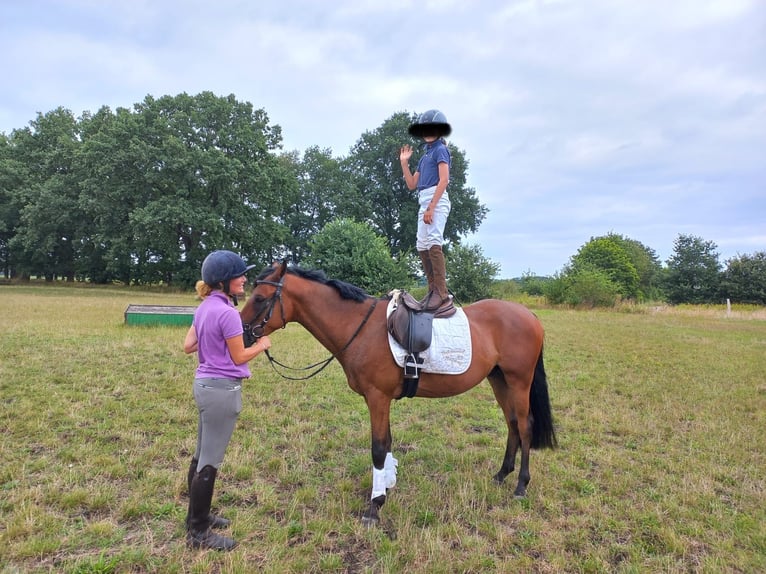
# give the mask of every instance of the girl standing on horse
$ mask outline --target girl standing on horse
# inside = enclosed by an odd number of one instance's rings
[[[235,308],[237,298],[245,295],[246,273],[255,266],[247,266],[236,253],[221,250],[210,253],[202,264],[202,280],[197,282],[196,289],[203,301],[196,310],[192,325],[186,335],[183,349],[188,354],[196,352],[199,362],[195,375],[193,392],[199,413],[196,449],[188,471],[189,507],[186,521],[188,546],[229,551],[236,545],[234,539],[214,533],[211,529],[229,526],[229,521],[210,513],[216,476],[242,407],[241,386],[243,380],[252,376],[247,363],[271,346],[268,336],[263,336],[252,346],[246,348],[243,339],[243,327],[240,315]]]
[[[444,138],[451,133],[451,127],[443,113],[438,110],[429,110],[420,115],[408,130],[412,136],[422,138],[425,144],[425,154],[420,158],[416,171],[412,173],[408,164],[413,152],[411,145],[403,145],[400,150],[400,160],[405,182],[410,190],[417,189],[419,205],[417,237],[416,246],[421,259],[429,290],[422,303],[423,311],[433,312],[436,317],[450,317],[456,312],[446,284],[446,266],[442,248],[444,231],[451,205],[447,191],[451,164],[451,157]]]

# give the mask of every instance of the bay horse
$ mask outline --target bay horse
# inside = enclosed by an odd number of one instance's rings
[[[369,506],[361,518],[367,526],[379,523],[379,511],[385,502],[388,490],[396,483],[396,460],[393,456],[390,417],[391,402],[403,393],[403,369],[396,364],[389,346],[386,319],[387,300],[371,297],[360,288],[337,279],[328,279],[323,271],[290,266],[284,261],[265,269],[257,276],[254,289],[240,313],[244,327],[256,337],[271,333],[291,322],[298,322],[332,354],[325,364],[335,358],[342,366],[350,388],[363,397],[368,407],[371,426],[371,446],[373,483]],[[530,448],[555,448],[556,440],[543,361],[543,328],[538,318],[524,306],[511,302],[487,299],[462,307],[468,319],[472,346],[471,364],[463,374],[453,375],[422,373],[415,397],[433,398],[450,397],[466,392],[487,378],[505,418],[508,433],[504,458],[494,480],[499,484],[514,470],[517,451],[521,451],[520,469],[514,497],[524,497],[530,480],[529,463]]]

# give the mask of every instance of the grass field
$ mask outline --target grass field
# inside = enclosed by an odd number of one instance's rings
[[[536,309],[546,328],[546,363],[560,449],[532,453],[530,493],[525,500],[513,500],[514,475],[499,487],[490,480],[502,460],[506,430],[487,383],[455,399],[398,401],[393,408],[394,455],[399,459],[399,481],[382,510],[381,528],[365,530],[358,517],[367,505],[371,483],[368,416],[363,400],[349,390],[337,363],[309,381],[284,381],[260,357],[252,363],[253,377],[244,388],[244,408],[220,474],[213,508],[234,521],[230,533],[240,544],[232,553],[193,551],[185,547],[183,522],[187,503],[185,473],[194,444],[196,413],[190,387],[196,359],[181,352],[184,327],[132,327],[122,324],[127,304],[195,305],[193,295],[111,289],[0,285],[0,572],[126,573],[131,572],[499,572],[764,572],[766,565],[766,321],[760,313],[658,309],[629,312]],[[304,367],[329,355],[298,325],[273,334],[272,355],[283,363]]]

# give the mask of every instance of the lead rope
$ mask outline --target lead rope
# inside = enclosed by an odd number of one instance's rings
[[[364,318],[344,347],[327,359],[302,368],[296,368],[285,365],[272,357],[267,349],[265,353],[270,362],[270,364],[276,373],[281,377],[288,380],[306,380],[315,376],[327,367],[333,360],[347,349],[358,335],[369,319],[377,305],[378,300],[375,299],[366,314]],[[286,375],[278,370],[275,365],[293,371],[305,371],[321,365],[317,370],[303,377],[293,377]]]

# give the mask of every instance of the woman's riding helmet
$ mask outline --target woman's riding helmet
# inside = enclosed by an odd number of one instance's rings
[[[242,258],[238,255],[230,251],[224,250],[218,250],[210,253],[203,262],[202,267],[202,278],[205,283],[213,287],[228,280],[239,277],[255,267],[255,265],[246,265]]]

